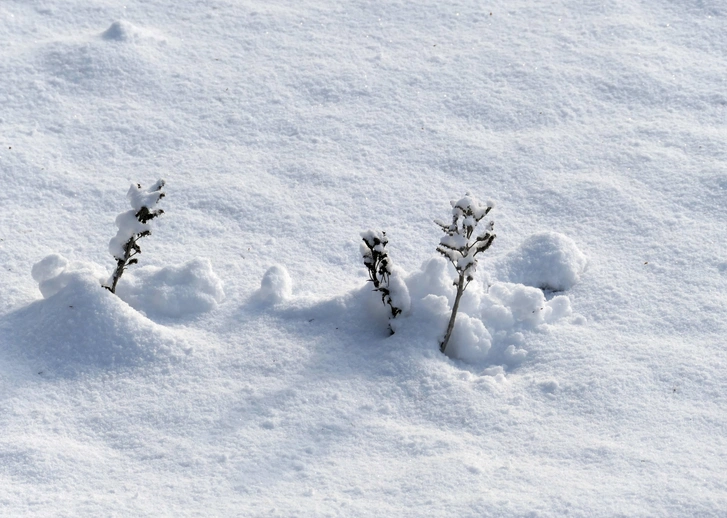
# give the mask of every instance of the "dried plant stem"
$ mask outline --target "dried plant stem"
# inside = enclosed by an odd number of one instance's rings
[[[474,273],[477,266],[477,255],[490,247],[495,237],[492,233],[494,222],[487,223],[483,234],[477,235],[476,228],[481,220],[490,212],[493,206],[490,202],[482,207],[469,193],[457,202],[452,201],[452,223],[434,221],[446,233],[441,239],[437,251],[453,264],[458,276],[456,296],[444,339],[440,344],[440,352],[445,353],[454,328],[461,298],[468,285],[474,278]]]
[[[459,274],[459,279],[457,285],[457,291],[455,300],[450,318],[444,339],[440,345],[440,351],[444,353],[450,339],[455,324],[457,313],[461,298],[466,287],[464,274]]]
[[[137,261],[131,258],[139,253],[139,248],[136,242],[138,238],[132,238],[123,246],[124,253],[124,257],[117,260],[117,265],[112,277],[112,282],[111,286],[105,286],[110,292],[115,294],[116,287],[121,276],[129,264],[133,264]]]

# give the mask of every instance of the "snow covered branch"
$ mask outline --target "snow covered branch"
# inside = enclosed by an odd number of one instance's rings
[[[391,312],[391,319],[402,313],[402,307],[395,302],[396,295],[393,291],[390,282],[393,271],[392,264],[387,251],[386,246],[388,242],[385,232],[369,230],[360,234],[363,239],[360,250],[363,257],[364,264],[367,268],[369,276],[369,281],[373,283],[375,291],[379,291],[382,296],[382,302],[389,305]]]
[[[139,245],[138,240],[151,234],[151,228],[148,222],[164,213],[164,210],[152,208],[166,195],[162,190],[165,184],[164,180],[160,179],[149,189],[143,190],[140,184],[132,184],[127,194],[132,210],[119,214],[115,221],[118,228],[117,235],[109,242],[109,251],[116,261],[117,265],[114,272],[104,287],[115,294],[118,281],[127,267],[139,261],[135,256],[141,253],[141,249]]]
[[[463,198],[456,202],[452,200],[452,222],[448,223],[436,220],[435,223],[446,233],[441,239],[437,251],[450,261],[458,273],[457,292],[452,312],[444,339],[440,345],[440,349],[444,354],[453,330],[461,297],[469,283],[473,280],[477,264],[477,255],[490,247],[496,236],[493,232],[494,222],[490,221],[485,225],[481,234],[476,231],[478,225],[494,206],[493,202],[488,202],[484,205],[480,205],[476,199],[468,193]]]

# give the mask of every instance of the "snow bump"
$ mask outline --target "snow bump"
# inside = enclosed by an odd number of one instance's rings
[[[176,318],[198,314],[214,310],[225,297],[222,280],[214,273],[210,260],[201,258],[196,258],[182,264],[163,267],[145,266],[128,273],[121,279],[117,292],[120,298],[136,309],[151,317],[160,316]]]
[[[286,268],[281,265],[274,265],[266,271],[261,281],[260,289],[255,293],[254,298],[258,301],[265,304],[274,304],[282,302],[287,299],[292,295],[292,281]]]
[[[587,267],[588,259],[579,249],[572,239],[562,234],[554,232],[542,232],[530,236],[514,251],[507,255],[499,265],[499,276],[504,280],[546,290],[559,291],[567,290],[580,281],[581,276]]]
[[[147,37],[153,37],[142,29],[124,20],[119,20],[114,22],[101,34],[101,38],[107,41],[122,42],[135,42]]]
[[[44,298],[14,313],[10,318],[15,340],[23,354],[49,374],[71,375],[89,368],[113,368],[134,366],[164,357],[171,358],[181,351],[172,332],[155,324],[133,309],[118,297],[101,286],[98,269],[95,265],[68,261],[60,255],[54,254],[43,259],[33,267],[33,275],[39,282]]]

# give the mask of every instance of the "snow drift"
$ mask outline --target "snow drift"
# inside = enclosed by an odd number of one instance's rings
[[[44,372],[68,375],[93,367],[102,368],[120,368],[138,365],[160,359],[170,359],[181,356],[185,344],[175,333],[149,320],[102,286],[100,280],[105,276],[91,265],[71,262],[56,254],[45,258],[33,267],[33,277],[37,280],[44,298],[10,315],[8,322],[20,351]]]
[[[291,300],[284,313],[311,321],[322,319],[332,321],[353,333],[366,329],[386,338],[389,328],[394,331],[390,347],[400,347],[410,344],[423,351],[438,351],[440,342],[444,335],[456,293],[450,264],[443,257],[433,257],[423,263],[419,270],[409,274],[398,268],[396,278],[402,285],[400,291],[408,297],[407,311],[393,319],[378,293],[369,284],[329,300],[312,302],[303,298]],[[447,355],[473,365],[515,367],[526,358],[527,352],[524,346],[527,334],[545,331],[572,314],[571,302],[567,296],[559,295],[548,300],[541,289],[515,283],[495,282],[487,286],[473,280],[462,299]],[[264,276],[261,289],[256,296],[278,292],[272,289],[273,281],[280,284],[280,270],[271,268]],[[275,298],[279,303],[287,299]]]
[[[521,284],[497,282],[488,287],[474,281],[463,295],[448,352],[449,356],[471,363],[486,363],[514,366],[526,356],[526,351],[518,347],[523,341],[523,332],[541,331],[546,325],[553,324],[572,313],[570,302],[567,296],[561,295],[547,301],[542,290]],[[408,334],[416,333],[419,341],[438,342],[444,334],[455,295],[455,290],[446,260],[442,258],[433,258],[423,264],[421,270],[410,275],[406,280],[412,299],[411,316],[397,323],[397,329]]]

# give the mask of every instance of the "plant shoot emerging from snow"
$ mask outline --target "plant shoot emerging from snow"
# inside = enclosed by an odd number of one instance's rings
[[[394,318],[402,312],[402,308],[398,307],[392,298],[392,293],[390,283],[390,277],[393,272],[391,263],[386,246],[388,242],[385,232],[381,232],[369,230],[360,234],[363,240],[360,248],[364,263],[368,271],[369,279],[374,285],[374,290],[380,292],[382,296],[382,302],[389,305],[391,312],[391,318]]]
[[[115,221],[118,228],[117,235],[109,242],[109,251],[117,262],[115,270],[105,287],[115,294],[118,281],[127,267],[139,261],[135,256],[141,253],[138,240],[151,234],[151,228],[148,222],[164,213],[164,210],[152,208],[166,195],[162,190],[165,184],[164,180],[160,179],[149,189],[143,190],[140,184],[132,184],[127,194],[132,210],[119,214]]]
[[[477,232],[477,227],[480,222],[491,210],[495,205],[491,202],[481,206],[468,192],[465,197],[456,202],[452,201],[452,222],[448,223],[437,220],[434,222],[441,227],[445,234],[441,239],[437,251],[450,261],[454,266],[459,277],[455,283],[457,289],[456,296],[445,336],[440,346],[441,352],[445,353],[455,322],[460,300],[466,288],[473,279],[477,264],[477,255],[489,248],[496,236],[493,232],[494,222],[490,221],[485,225],[482,233]]]

